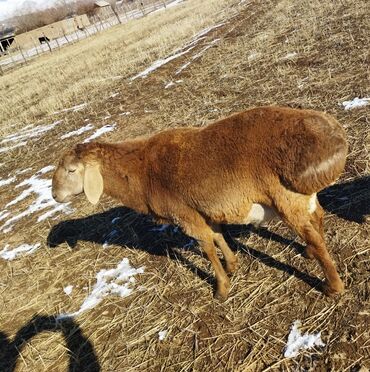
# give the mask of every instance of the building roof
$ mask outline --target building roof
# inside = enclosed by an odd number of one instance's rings
[[[11,27],[6,28],[0,29],[0,39],[4,39],[11,38],[15,36],[15,29]]]
[[[111,6],[110,3],[104,0],[99,0],[95,1],[94,5],[98,7],[104,7],[109,6],[109,7]]]

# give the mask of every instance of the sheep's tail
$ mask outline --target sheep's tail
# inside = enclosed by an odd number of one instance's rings
[[[288,151],[291,159],[285,159],[285,162],[280,162],[279,166],[280,170],[279,174],[281,182],[294,191],[309,195],[318,192],[334,183],[343,171],[345,166],[348,149],[348,145],[345,132],[338,122],[330,116],[322,114],[322,116],[305,119],[303,124],[307,129],[303,132],[297,133],[300,138],[295,137],[300,146],[291,146]]]

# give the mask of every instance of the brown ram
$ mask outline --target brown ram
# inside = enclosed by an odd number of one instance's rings
[[[325,274],[324,292],[329,295],[342,292],[344,287],[326,247],[323,230],[323,210],[316,197],[316,193],[336,181],[344,168],[348,147],[344,130],[334,118],[321,112],[278,107],[259,107],[233,115],[202,128],[182,128],[167,130],[148,137],[111,144],[95,142],[78,145],[63,156],[54,174],[52,186],[53,197],[59,202],[69,201],[74,195],[84,192],[90,202],[96,204],[103,192],[116,199],[122,204],[139,212],[152,214],[158,221],[176,224],[187,234],[197,240],[213,265],[217,281],[216,296],[222,299],[227,298],[231,282],[225,272],[231,273],[237,269],[237,258],[230,249],[221,232],[220,224],[258,224],[275,216],[279,217],[307,243],[305,253],[308,258],[316,258]],[[216,254],[216,246],[220,248],[226,260],[226,272]]]

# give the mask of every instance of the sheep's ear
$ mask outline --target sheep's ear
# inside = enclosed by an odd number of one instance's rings
[[[92,165],[88,165],[85,167],[84,178],[84,191],[86,196],[90,203],[97,204],[103,191],[103,179],[97,164]]]

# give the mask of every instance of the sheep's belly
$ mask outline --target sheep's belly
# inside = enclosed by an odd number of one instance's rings
[[[273,219],[278,216],[274,209],[270,207],[266,206],[262,204],[252,204],[252,206],[244,222],[244,223],[248,224],[252,224],[257,226],[266,224]]]

